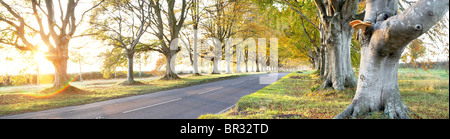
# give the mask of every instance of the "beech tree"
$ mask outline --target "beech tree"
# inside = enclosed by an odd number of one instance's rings
[[[200,75],[198,69],[198,28],[200,21],[201,16],[200,9],[200,4],[199,0],[193,0],[191,12],[191,16],[193,24],[193,32],[194,36],[193,43],[193,60],[192,58],[193,71],[194,75]]]
[[[288,19],[283,19],[283,22],[289,25],[287,29],[283,30],[283,34],[282,39],[286,39],[285,41],[281,41],[281,43],[287,43],[286,51],[291,52],[297,52],[298,54],[293,55],[288,52],[288,56],[295,58],[299,58],[308,60],[311,64],[313,69],[321,70],[321,63],[319,63],[321,58],[319,53],[322,45],[320,45],[320,29],[315,27],[319,21],[317,13],[317,8],[313,1],[306,1],[304,0],[300,2],[291,2],[284,0],[285,3],[288,4],[291,9],[294,9],[284,12]],[[299,13],[302,16],[298,16]]]
[[[403,102],[400,94],[398,80],[398,71],[399,61],[403,52],[408,44],[412,41],[428,31],[433,26],[449,11],[449,0],[419,0],[411,7],[397,15],[398,7],[398,0],[366,0],[366,9],[364,21],[357,21],[360,23],[351,23],[354,27],[363,29],[359,34],[361,49],[361,60],[358,84],[355,96],[351,104],[341,113],[334,118],[344,118],[370,112],[383,111],[391,118],[398,118],[405,119],[410,118],[411,111]]]
[[[0,0],[1,11],[2,10],[8,11],[4,13],[0,13],[0,22],[8,23],[9,27],[5,31],[13,32],[11,39],[0,39],[0,43],[11,45],[20,50],[38,52],[38,46],[34,45],[29,35],[38,34],[41,38],[43,42],[48,48],[48,52],[46,52],[46,58],[53,63],[55,70],[55,78],[53,88],[59,89],[69,85],[69,79],[67,75],[67,64],[69,57],[69,43],[72,38],[84,36],[86,35],[75,35],[76,30],[82,22],[84,15],[104,1],[96,2],[92,7],[85,11],[81,12],[76,12],[76,9],[80,1],[78,0],[68,0],[63,3],[68,4],[64,7],[62,4],[61,0],[58,0],[56,4],[55,1],[51,0],[40,1],[36,0],[27,1],[22,3]],[[81,19],[77,20],[75,14],[81,13]],[[57,17],[56,14],[60,14],[60,17]],[[31,8],[31,12],[27,10]],[[56,8],[55,5],[59,5]],[[47,22],[43,22],[44,19]]]
[[[325,58],[324,66],[322,67],[324,71],[324,81],[321,87],[325,88],[330,86],[337,90],[342,90],[346,87],[353,87],[357,85],[357,80],[352,69],[350,52],[352,35],[354,31],[351,26],[348,25],[350,21],[361,18],[361,16],[356,13],[360,0],[315,0],[315,3],[319,12],[320,25],[316,26],[321,32],[321,45],[323,45],[321,52]]]
[[[357,14],[358,5],[361,0],[313,0],[316,6],[318,11],[319,24],[314,23],[314,21],[309,18],[300,10],[302,8],[295,8],[295,5],[299,5],[300,1],[295,1],[291,2],[287,0],[282,0],[286,3],[303,18],[312,25],[313,28],[320,31],[320,47],[316,44],[313,50],[318,53],[311,58],[318,62],[319,69],[324,81],[321,87],[322,88],[332,87],[337,90],[342,90],[346,87],[352,87],[356,86],[357,81],[352,68],[350,51],[351,45],[352,35],[354,31],[348,24],[351,21],[357,19],[362,18],[364,14]],[[311,36],[310,38],[311,44],[315,44]],[[309,32],[305,30],[305,34]]]
[[[101,6],[93,15],[90,21],[91,26],[90,32],[95,33],[95,37],[100,40],[104,40],[108,44],[121,49],[125,51],[128,62],[128,68],[127,81],[125,84],[135,84],[133,73],[133,64],[134,56],[137,50],[136,50],[141,38],[144,34],[147,29],[150,25],[150,19],[151,7],[146,1],[142,0],[128,1],[108,1],[108,3]]]
[[[198,60],[199,52],[198,54],[199,36],[199,26],[201,22],[202,17],[205,15],[204,10],[205,6],[202,6],[200,0],[192,0],[190,11],[188,14],[190,18],[191,19],[186,21],[185,25],[180,33],[181,33],[182,37],[181,41],[182,41],[188,53],[189,59],[193,68],[193,75],[196,76],[200,75],[199,71],[198,70]]]
[[[185,20],[192,5],[192,0],[181,0],[181,7],[176,9],[175,6],[175,0],[152,0],[148,2],[152,8],[151,18],[150,23],[153,25],[150,28],[151,33],[158,38],[160,46],[150,45],[143,45],[146,49],[158,52],[162,54],[166,57],[167,62],[166,67],[166,75],[162,78],[167,79],[179,79],[179,76],[173,71],[175,68],[175,64],[174,60],[177,53],[182,50],[178,46],[180,32]],[[164,32],[169,31],[169,34]],[[163,6],[164,3],[168,4]],[[167,20],[169,22],[163,22]]]
[[[205,30],[205,37],[213,39],[205,42],[211,42],[212,48],[205,48],[214,54],[211,56],[206,56],[206,53],[202,54],[202,58],[206,58],[210,59],[213,63],[213,69],[212,74],[220,74],[218,67],[219,61],[226,57],[224,55],[226,43],[226,39],[227,39],[235,35],[237,33],[236,31],[243,25],[240,23],[242,20],[242,16],[247,11],[242,7],[247,6],[245,1],[233,0],[235,1],[227,0],[217,0],[208,8],[204,8],[207,13],[208,20],[202,25]]]

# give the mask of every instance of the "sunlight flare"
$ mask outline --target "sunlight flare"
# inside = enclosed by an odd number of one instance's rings
[[[71,77],[69,82],[63,87],[57,90],[44,94],[36,94],[32,93],[34,94],[28,93],[30,94],[23,94],[28,97],[43,99],[41,98],[49,98],[58,94],[64,91],[68,88],[70,87],[70,83],[75,81],[75,80],[77,76],[75,75],[72,77]],[[44,90],[46,93],[46,90],[53,90],[53,88],[48,89]]]

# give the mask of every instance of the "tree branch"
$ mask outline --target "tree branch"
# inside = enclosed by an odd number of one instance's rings
[[[287,0],[282,0],[285,2],[289,5],[291,9],[295,11],[308,21],[310,23],[318,30],[319,30],[319,27],[315,24],[309,19],[299,10],[294,8]]]
[[[77,27],[78,27],[83,20],[86,13],[87,13],[93,9],[97,7],[102,3],[105,1],[103,0],[100,1],[100,2],[89,9],[84,12],[83,13],[81,16],[81,18],[79,22],[74,26]]]
[[[323,18],[327,16],[326,11],[325,5],[324,4],[322,0],[314,0],[315,3],[319,10],[319,12],[322,17]]]
[[[388,38],[386,43],[388,43],[391,49],[399,49],[407,45],[411,41],[417,38],[421,35],[425,33],[431,28],[448,12],[449,8],[449,0],[421,0],[416,2],[413,6],[409,8],[405,11],[398,15],[392,17],[380,23],[379,26],[375,26],[375,29],[384,34],[384,38]],[[383,31],[388,31],[384,33]]]

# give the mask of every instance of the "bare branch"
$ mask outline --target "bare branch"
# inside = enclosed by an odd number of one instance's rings
[[[84,18],[85,14],[92,10],[93,9],[94,9],[100,5],[100,4],[104,2],[104,0],[101,1],[89,9],[83,12],[82,16],[81,14],[81,18],[80,21],[74,26],[77,27],[80,25]]]

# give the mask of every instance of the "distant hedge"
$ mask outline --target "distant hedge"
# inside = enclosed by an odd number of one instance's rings
[[[35,74],[26,74],[24,75],[0,75],[0,86],[22,85],[27,85],[36,84],[37,82],[37,75]],[[83,80],[87,80],[104,79],[102,73],[100,72],[83,72],[82,75]],[[39,77],[39,83],[42,84],[52,84],[54,80],[54,74],[40,74]],[[119,79],[123,78],[127,78],[127,72],[125,71],[119,71],[121,72],[116,72],[116,74],[112,73],[111,75],[111,79],[119,78]],[[80,81],[79,74],[77,73],[70,73],[72,74],[68,74],[68,78],[75,77],[75,81]],[[151,72],[144,72],[144,71],[141,73],[141,77],[144,78],[154,76]],[[139,72],[135,70],[134,74],[133,74],[135,78],[139,78]]]
[[[442,62],[419,62],[414,64],[414,65],[410,63],[401,63],[399,64],[399,68],[413,68],[430,69],[443,69],[448,71],[449,67],[449,61],[446,61]]]

